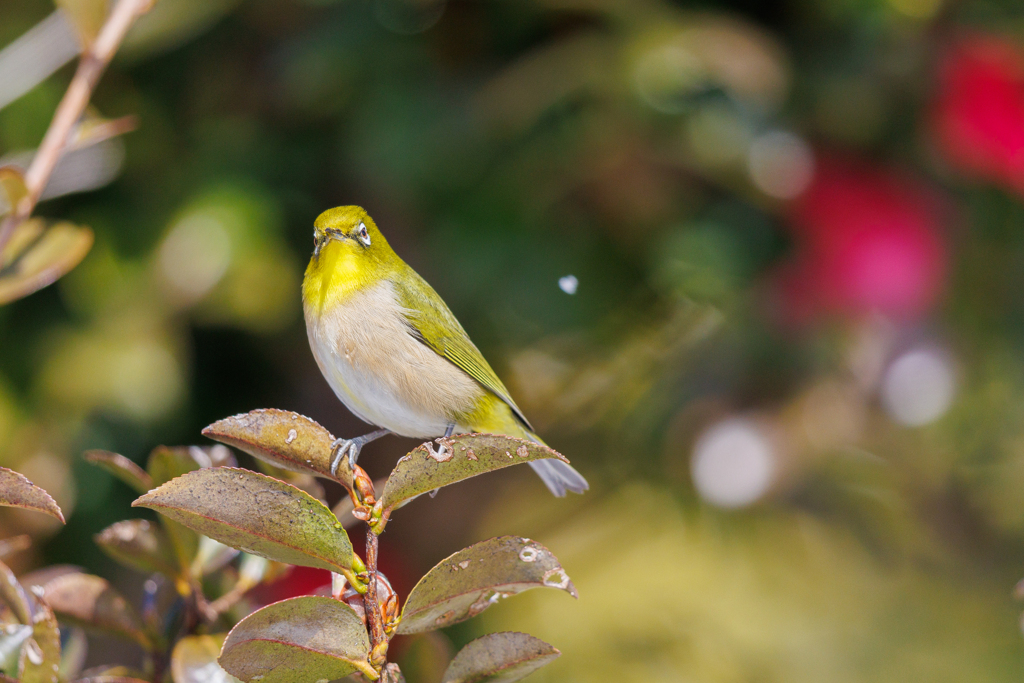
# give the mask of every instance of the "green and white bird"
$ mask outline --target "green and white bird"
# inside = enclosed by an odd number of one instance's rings
[[[485,432],[541,441],[504,386],[440,296],[394,252],[369,215],[359,206],[342,206],[323,212],[314,223],[314,252],[306,271],[303,286],[304,313],[309,341],[318,366],[337,396],[355,416],[380,429],[352,439],[338,439],[334,468],[344,455],[354,464],[363,445],[389,433],[426,440],[454,433]],[[556,497],[569,491],[581,493],[589,488],[586,480],[571,466],[554,458],[529,463]]]

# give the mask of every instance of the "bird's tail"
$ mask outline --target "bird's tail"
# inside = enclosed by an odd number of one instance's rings
[[[565,497],[567,490],[581,495],[590,487],[585,478],[569,464],[558,459],[551,458],[533,461],[528,463],[538,475],[554,496]],[[525,437],[541,445],[546,445],[541,439],[524,427],[522,431]]]

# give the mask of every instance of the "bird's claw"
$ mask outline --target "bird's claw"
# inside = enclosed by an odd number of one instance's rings
[[[359,438],[351,439],[344,439],[340,438],[331,443],[331,448],[333,456],[331,462],[330,473],[335,476],[342,459],[347,454],[348,461],[350,468],[354,468],[358,459],[363,443]]]

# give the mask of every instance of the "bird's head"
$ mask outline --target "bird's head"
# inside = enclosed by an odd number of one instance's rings
[[[314,259],[324,254],[335,256],[347,256],[359,260],[379,258],[390,252],[390,248],[374,222],[365,210],[358,206],[343,206],[330,209],[320,214],[314,222]]]

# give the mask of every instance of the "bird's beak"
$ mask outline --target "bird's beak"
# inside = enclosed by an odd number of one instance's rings
[[[346,237],[345,234],[338,230],[329,228],[325,231],[323,236],[315,240],[314,249],[314,256],[318,256],[320,252],[329,240],[333,239],[341,241]]]

